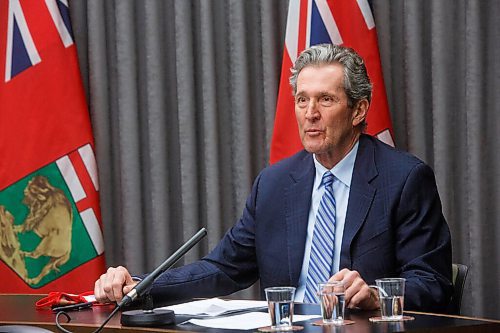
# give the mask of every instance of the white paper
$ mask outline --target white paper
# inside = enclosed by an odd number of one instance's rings
[[[262,309],[267,308],[267,301],[235,300],[224,300],[217,298],[211,298],[213,299],[208,299],[196,301],[165,307],[161,309],[173,310],[175,314],[200,317],[213,317],[242,311]]]
[[[86,295],[88,296],[83,296],[86,301],[89,302],[96,302],[96,299],[94,295]]]
[[[242,330],[246,330],[255,329],[271,325],[270,317],[267,312],[251,312],[232,316],[227,316],[218,318],[204,319],[192,319],[187,322],[200,326],[212,328]],[[295,323],[319,317],[319,315],[293,315],[293,322]]]

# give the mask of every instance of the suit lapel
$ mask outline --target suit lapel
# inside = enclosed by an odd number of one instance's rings
[[[289,187],[285,189],[285,205],[288,247],[288,254],[290,273],[290,285],[297,286],[302,266],[306,240],[308,219],[311,200],[312,187],[314,182],[315,170],[313,160],[311,154],[306,154],[302,160],[297,164],[295,169],[290,172],[290,176],[291,182]]]
[[[363,135],[360,138],[360,142],[354,167],[344,229],[341,251],[340,269],[346,267],[351,269],[351,243],[365,221],[373,201],[377,189],[370,184],[371,180],[379,174],[374,159],[374,147],[370,139]]]

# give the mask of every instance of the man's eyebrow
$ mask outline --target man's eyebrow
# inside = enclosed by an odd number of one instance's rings
[[[321,96],[329,96],[335,99],[340,99],[339,93],[335,91],[331,92],[332,91],[324,91],[326,92],[322,92],[318,95]]]
[[[326,91],[326,90],[324,91],[320,91],[316,94],[313,95],[315,96],[328,95],[332,95],[336,93],[334,92]],[[305,92],[307,91],[301,90],[296,92],[296,95],[301,94],[309,95],[309,94]]]
[[[320,91],[318,95],[321,96],[326,95],[335,96],[336,94],[335,92],[327,91]]]

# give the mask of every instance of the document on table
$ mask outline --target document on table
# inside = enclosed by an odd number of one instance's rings
[[[266,312],[251,312],[247,313],[232,316],[220,317],[209,319],[192,319],[187,322],[200,326],[221,329],[246,330],[255,329],[262,327],[270,326],[271,322],[269,314]],[[293,318],[294,323],[320,317],[319,315],[294,315]]]
[[[224,300],[217,298],[208,299],[179,304],[162,308],[172,310],[178,315],[192,317],[187,322],[197,325],[211,328],[248,330],[271,325],[270,317],[267,312],[250,312],[267,309],[267,301],[233,300]],[[312,318],[321,317],[317,315],[293,315],[294,322],[304,321]]]
[[[267,301],[239,300],[224,300],[217,298],[212,298],[175,305],[162,308],[163,309],[173,310],[176,315],[192,316],[198,318],[208,318],[225,315],[233,314],[241,312],[256,311],[264,309],[267,309]]]

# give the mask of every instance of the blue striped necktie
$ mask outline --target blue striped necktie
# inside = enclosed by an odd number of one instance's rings
[[[304,302],[309,303],[318,303],[318,298],[316,293],[318,283],[327,281],[331,277],[333,269],[333,262],[336,215],[336,204],[332,186],[334,179],[333,175],[329,170],[323,174],[322,183],[325,187],[325,191],[321,199],[318,211],[316,216],[316,220],[312,240],[308,272],[305,293]]]

